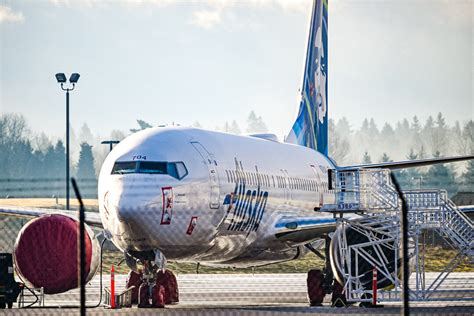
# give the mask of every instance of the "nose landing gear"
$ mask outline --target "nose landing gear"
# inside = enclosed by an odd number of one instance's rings
[[[167,304],[174,304],[179,302],[178,284],[175,276],[171,271],[166,269],[166,259],[160,251],[156,250],[155,255],[153,260],[140,260],[143,266],[142,270],[131,271],[127,280],[127,289],[133,285],[135,286],[135,291],[132,292],[132,303],[138,303],[138,307],[143,308],[163,308]]]

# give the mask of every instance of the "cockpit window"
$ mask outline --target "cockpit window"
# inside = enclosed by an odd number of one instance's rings
[[[137,162],[116,162],[114,165],[112,172],[112,174],[122,174],[135,173],[136,171]]]
[[[188,173],[188,172],[183,162],[177,162],[176,165],[176,169],[178,177],[178,179],[181,179],[185,177]]]
[[[114,174],[129,174],[133,173],[135,174],[139,173],[146,174],[156,174],[169,175],[179,180],[185,177],[188,173],[186,168],[183,162],[165,162],[143,161],[132,161],[130,162],[117,162],[115,163],[111,173]]]
[[[168,164],[169,166],[169,163],[163,162],[155,162],[141,161],[140,163],[139,161],[138,173],[159,174],[168,174],[167,167]]]

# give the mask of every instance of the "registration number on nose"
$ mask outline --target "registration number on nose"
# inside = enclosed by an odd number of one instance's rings
[[[146,160],[146,156],[144,155],[134,155],[132,159],[133,160]]]

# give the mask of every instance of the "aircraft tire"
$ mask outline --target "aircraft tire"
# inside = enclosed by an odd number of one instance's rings
[[[165,290],[164,286],[156,284],[153,288],[152,297],[152,307],[157,308],[164,308],[165,306]]]
[[[131,270],[128,275],[126,283],[126,288],[129,288],[133,286],[136,288],[132,289],[131,298],[131,304],[138,304],[138,300],[139,294],[138,294],[140,286],[141,286],[142,282],[142,277],[143,273],[138,273],[132,270]]]
[[[321,306],[326,293],[324,289],[324,276],[322,271],[318,269],[313,269],[308,272],[307,281],[307,290],[310,306]]]

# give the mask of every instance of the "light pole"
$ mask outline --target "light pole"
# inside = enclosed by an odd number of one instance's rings
[[[80,74],[76,73],[71,74],[69,81],[72,85],[71,87],[64,88],[64,84],[68,81],[64,73],[58,73],[55,75],[57,82],[61,84],[61,89],[66,92],[66,209],[70,209],[69,198],[69,183],[70,177],[69,173],[70,167],[70,162],[69,139],[69,92],[74,90],[76,82],[79,80]]]

